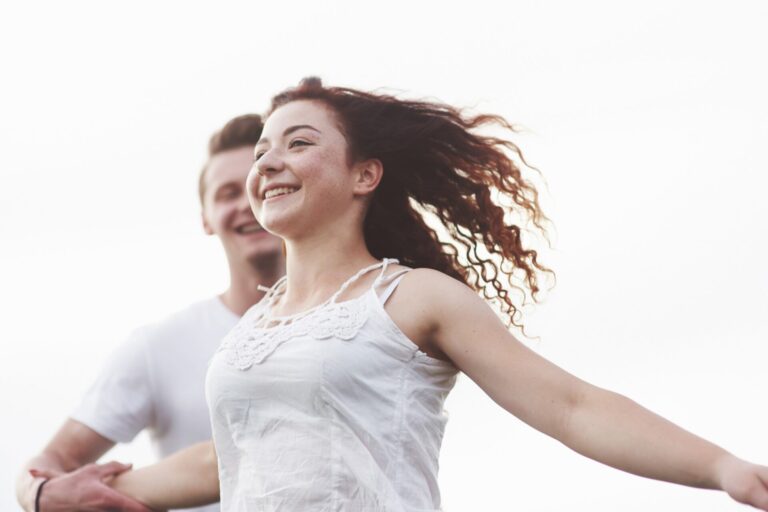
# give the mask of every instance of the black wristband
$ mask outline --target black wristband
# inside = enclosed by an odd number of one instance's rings
[[[38,487],[36,493],[34,505],[34,512],[40,512],[39,504],[40,500],[41,493],[43,486],[47,483],[48,479],[44,479]]]

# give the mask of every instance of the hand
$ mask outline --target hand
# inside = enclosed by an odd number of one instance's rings
[[[127,512],[153,512],[147,506],[115,491],[108,486],[107,482],[119,474],[131,469],[131,465],[113,461],[105,464],[89,464],[69,473],[53,471],[31,469],[30,474],[35,477],[41,477],[49,479],[41,493],[39,507],[40,512],[69,512],[73,511],[94,512],[102,512],[116,510]]]
[[[731,457],[721,465],[720,476],[721,488],[738,502],[750,505],[764,511],[768,511],[768,467],[749,463],[735,457]]]

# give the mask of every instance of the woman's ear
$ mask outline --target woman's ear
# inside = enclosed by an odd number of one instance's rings
[[[353,191],[357,195],[367,195],[372,193],[377,187],[380,182],[383,175],[383,166],[380,160],[376,159],[369,159],[355,164],[356,180]]]

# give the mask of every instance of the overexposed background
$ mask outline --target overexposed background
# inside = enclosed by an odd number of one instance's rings
[[[502,115],[528,129],[515,139],[548,181],[542,204],[557,227],[553,251],[542,247],[542,260],[558,272],[558,284],[542,305],[525,311],[533,348],[580,377],[622,393],[744,457],[767,463],[768,255],[767,205],[768,141],[768,3],[761,1],[534,2],[467,2],[83,2],[18,2],[4,7],[0,22],[3,82],[0,92],[0,243],[0,399],[2,414],[0,510],[14,510],[13,479],[22,462],[37,451],[70,411],[107,356],[132,328],[225,288],[227,276],[222,251],[200,229],[196,181],[210,133],[235,115],[264,109],[270,96],[309,74],[321,75],[327,83],[367,89],[386,87]],[[717,492],[694,490],[626,475],[575,454],[501,410],[465,377],[446,403],[451,416],[442,451],[440,480],[445,511],[727,511],[743,509]],[[152,461],[146,436],[119,448],[110,457],[142,464]]]

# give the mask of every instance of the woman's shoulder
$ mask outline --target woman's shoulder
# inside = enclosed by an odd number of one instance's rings
[[[398,264],[390,266],[394,271],[401,270],[407,270],[408,281],[442,287],[449,287],[456,286],[468,288],[466,284],[461,281],[454,278],[441,271],[430,268],[422,267],[414,268]]]
[[[392,272],[406,271],[399,285],[402,295],[406,295],[423,303],[440,305],[448,300],[461,302],[464,298],[477,297],[476,293],[464,283],[440,271],[429,268],[412,268],[400,265],[394,265]]]
[[[427,268],[412,268],[405,273],[386,307],[390,316],[401,329],[425,352],[443,360],[448,360],[435,338],[439,333],[450,328],[457,322],[462,322],[467,318],[467,314],[487,307],[477,293],[464,283],[442,272]],[[402,270],[409,268],[401,266]]]

